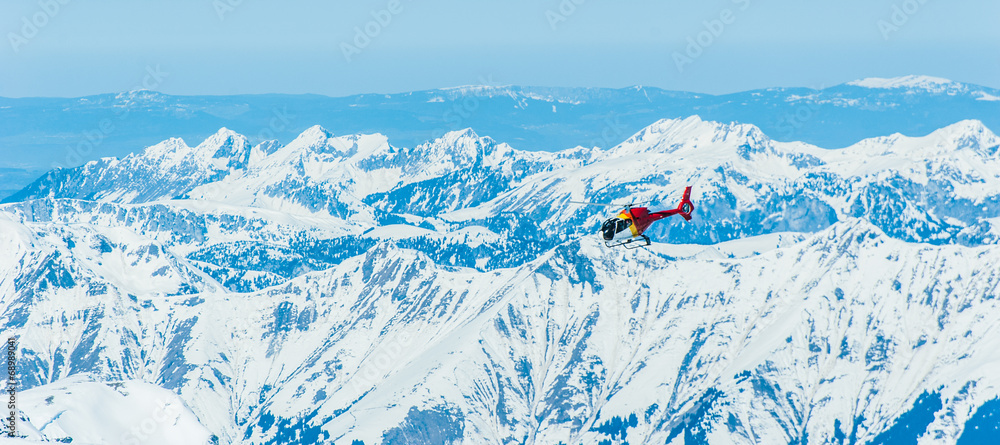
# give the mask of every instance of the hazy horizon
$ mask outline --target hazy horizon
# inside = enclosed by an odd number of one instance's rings
[[[378,94],[392,95],[426,91],[434,91],[470,87],[486,86],[491,87],[545,88],[562,89],[596,89],[623,90],[637,87],[658,89],[666,91],[680,92],[714,96],[722,96],[774,88],[805,88],[820,90],[864,79],[858,78],[819,87],[780,85],[774,85],[737,91],[717,93],[683,90],[674,90],[652,85],[631,85],[611,87],[607,86],[583,86],[537,85],[476,83],[415,90],[387,91],[373,91],[340,95],[332,95],[320,93],[291,93],[271,92],[224,94],[177,94],[140,87],[117,91],[110,91],[79,96],[0,96],[5,98],[18,99],[29,99],[33,98],[46,99],[71,99],[113,94],[120,94],[137,91],[150,91],[165,95],[182,97],[187,96],[217,96],[221,97],[236,96],[296,95],[305,96],[312,95],[333,98],[341,98],[361,95]],[[951,81],[965,84],[997,89],[989,86],[955,79],[946,79]],[[896,77],[915,76],[936,77],[920,74],[910,74]]]

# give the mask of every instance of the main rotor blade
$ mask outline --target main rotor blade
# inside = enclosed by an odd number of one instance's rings
[[[579,201],[569,201],[569,203],[573,204],[588,205],[592,205],[610,207],[620,207],[620,208],[641,206],[642,205],[651,203],[649,202],[636,202],[620,204],[608,203],[599,203]]]

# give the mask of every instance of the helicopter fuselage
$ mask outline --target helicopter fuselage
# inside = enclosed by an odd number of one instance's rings
[[[615,216],[605,221],[601,228],[602,236],[605,241],[615,241],[626,240],[642,236],[643,232],[654,222],[678,212],[670,210],[650,213],[646,207],[635,207],[635,208],[625,209]]]

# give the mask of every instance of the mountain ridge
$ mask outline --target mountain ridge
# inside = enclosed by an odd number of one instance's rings
[[[313,125],[288,144],[259,143],[224,127],[193,148],[178,138],[122,159],[104,159],[50,173],[0,208],[0,325],[6,335],[19,337],[22,431],[38,441],[118,436],[125,424],[83,427],[59,416],[59,403],[80,403],[68,416],[95,410],[137,410],[145,399],[116,397],[118,387],[135,387],[175,394],[186,407],[184,427],[158,429],[160,443],[179,443],[168,431],[219,443],[361,442],[371,444],[508,443],[886,443],[965,443],[1000,430],[1000,381],[997,376],[1000,272],[1000,139],[982,122],[962,120],[922,137],[887,135],[835,149],[773,139],[756,125],[691,117],[657,120],[609,149],[577,147],[554,153],[524,151],[467,128],[412,147],[397,146],[384,134],[337,134]],[[651,207],[673,207],[687,185],[694,186],[695,218],[661,221],[647,232],[655,243],[637,251],[606,248],[595,230],[614,210],[570,205],[569,200],[616,202],[652,199]]]
[[[140,293],[134,305],[150,323],[166,311],[175,324],[208,310],[217,321],[197,320],[186,330],[156,342],[182,345],[182,363],[146,364],[153,370],[179,369],[180,381],[161,371],[156,381],[179,392],[202,422],[224,440],[264,443],[286,435],[277,425],[329,432],[329,439],[377,443],[391,436],[393,424],[414,435],[424,427],[456,432],[455,422],[465,425],[459,437],[549,443],[553,440],[588,443],[612,437],[601,425],[615,417],[638,416],[628,432],[632,440],[666,442],[679,431],[714,442],[723,438],[740,443],[801,437],[830,438],[856,428],[859,441],[868,442],[905,419],[901,416],[924,392],[940,394],[941,405],[933,413],[956,413],[922,426],[919,432],[957,439],[976,407],[995,397],[1000,384],[985,368],[965,368],[961,364],[999,359],[983,341],[995,319],[997,273],[974,268],[973,263],[998,261],[996,247],[921,246],[892,239],[871,223],[860,219],[840,223],[793,246],[770,250],[745,259],[669,260],[670,246],[661,246],[626,262],[591,239],[569,240],[522,267],[486,273],[500,288],[475,290],[471,280],[484,279],[476,270],[436,265],[428,255],[387,243],[329,269],[306,273],[286,283],[241,295],[209,290],[172,298]],[[891,308],[931,314],[909,329],[864,291],[883,288],[893,296]],[[905,295],[943,277],[967,276],[958,290],[935,286],[911,308]],[[300,417],[301,407],[283,387],[299,387],[309,399],[322,392],[321,403]],[[806,420],[793,417],[810,391],[821,390],[822,399]],[[239,423],[229,425],[208,406],[244,406],[232,412]],[[922,363],[939,363],[910,370],[903,348],[915,345]],[[867,387],[907,376],[920,378],[916,387]],[[823,305],[841,305],[855,314],[821,319]],[[335,357],[336,371],[310,384],[310,367],[323,374],[324,362]],[[137,378],[126,367],[98,372],[102,379]],[[376,408],[385,414],[361,423],[345,413],[361,412]],[[259,344],[258,332],[267,346],[234,356],[240,342]],[[741,307],[746,319],[730,320],[723,309],[729,304]],[[849,287],[832,278],[850,271],[862,275]],[[802,312],[793,302],[800,286],[812,311]],[[236,337],[225,341],[214,332],[220,319]],[[891,266],[859,268],[859,255]],[[249,370],[250,363],[278,371],[268,377]],[[976,386],[974,392],[951,370],[959,367]],[[844,404],[857,403],[865,417],[857,421]],[[101,334],[95,343],[120,342],[120,335]],[[827,273],[787,267],[786,263],[808,264]],[[466,394],[468,398],[445,396],[447,404],[436,403],[434,394]],[[40,338],[37,324],[35,335],[22,340],[30,350]],[[727,412],[738,418],[735,432],[726,427]],[[527,372],[515,380],[494,380],[491,374],[516,375]],[[289,371],[279,363],[304,363],[305,369]],[[556,354],[548,358],[537,343],[550,344]],[[124,297],[127,282],[107,289]],[[965,341],[958,329],[975,331],[973,341]],[[736,295],[716,296],[718,284]],[[694,332],[693,337],[668,334],[675,331]],[[866,311],[878,321],[863,324]],[[61,298],[52,289],[41,298]],[[529,421],[541,409],[541,423]],[[783,314],[815,314],[791,319]],[[622,340],[625,352],[611,347]],[[734,280],[711,279],[723,273]],[[388,355],[393,367],[381,365]],[[839,365],[826,369],[822,360]]]
[[[1000,139],[979,121],[964,120],[917,139],[898,135],[863,140],[844,149],[824,149],[807,144],[774,141],[754,125],[710,122],[696,117],[660,120],[608,151],[580,147],[553,153],[521,151],[465,128],[414,148],[396,147],[382,134],[336,136],[316,125],[288,145],[260,144],[251,148],[245,138],[225,128],[179,158],[160,144],[123,160],[103,159],[72,170],[57,170],[4,201],[13,202],[49,197],[129,203],[186,201],[204,207],[219,203],[306,215],[328,215],[350,222],[361,231],[379,225],[381,221],[408,221],[415,226],[439,216],[453,223],[512,213],[532,215],[544,226],[594,224],[593,213],[578,207],[559,212],[558,207],[572,201],[616,202],[634,200],[659,202],[669,206],[676,198],[662,192],[693,184],[705,218],[693,223],[705,232],[684,241],[715,242],[740,236],[720,232],[725,224],[748,225],[756,218],[775,218],[773,229],[823,227],[838,219],[886,212],[883,224],[897,224],[891,219],[902,218],[919,229],[894,234],[914,241],[979,243],[975,238],[993,230],[992,218],[1000,217],[1000,182],[989,172],[1000,167]],[[956,204],[933,194],[934,190],[962,199]],[[914,200],[886,188],[913,190]],[[752,216],[732,212],[737,210],[769,213]],[[142,181],[130,180],[142,171]],[[502,227],[488,227],[498,234]]]

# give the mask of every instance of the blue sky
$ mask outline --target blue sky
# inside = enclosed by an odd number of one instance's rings
[[[388,93],[480,83],[556,86],[619,87],[640,85],[716,94],[775,86],[826,87],[859,78],[924,74],[1000,88],[1000,2],[993,0],[710,0],[706,1],[510,0],[379,0],[375,1],[155,0],[37,0],[0,3],[0,26],[5,42],[0,47],[0,96],[78,96],[127,90],[144,85],[169,94],[313,93],[337,96],[369,92]]]

